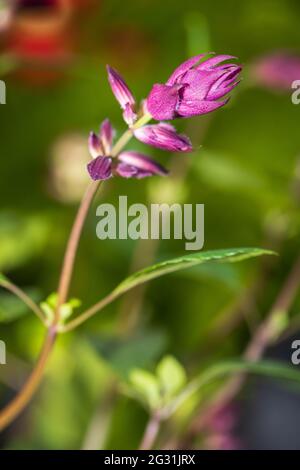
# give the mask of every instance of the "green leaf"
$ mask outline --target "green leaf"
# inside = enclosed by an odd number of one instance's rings
[[[0,296],[0,323],[8,323],[16,320],[30,313],[30,309],[17,297],[13,296],[11,293],[3,292]],[[26,293],[32,298],[36,300],[40,299],[40,292],[36,289],[32,288],[27,290]]]
[[[204,263],[206,264],[199,265],[187,270],[184,270],[177,273],[178,276],[184,277],[193,280],[197,281],[210,280],[218,281],[222,283],[232,290],[237,292],[238,290],[242,288],[242,279],[238,267],[231,264],[219,263]]]
[[[1,212],[0,215],[0,270],[8,271],[24,265],[29,260],[38,256],[44,249],[49,239],[50,224],[47,218],[43,215],[33,215],[21,216],[20,214]]]
[[[172,356],[166,356],[160,362],[157,367],[156,373],[159,379],[161,387],[161,391],[166,400],[167,400],[174,396],[186,385],[187,379],[184,367]]]
[[[144,370],[140,369],[134,369],[130,374],[130,384],[133,390],[136,394],[139,399],[148,407],[153,410],[160,408],[161,402],[160,385],[157,377],[153,374]]]
[[[169,273],[184,269],[204,263],[213,262],[236,262],[263,255],[270,255],[275,253],[271,251],[258,248],[232,248],[234,249],[229,249],[209,251],[203,251],[184,255],[180,257],[165,261],[159,263],[146,268],[128,277],[114,290],[114,294],[119,295],[134,287],[150,280]]]
[[[211,49],[210,33],[209,30],[208,22],[205,16],[198,11],[191,11],[185,16],[184,21],[187,37],[187,46],[188,56],[194,56],[200,53],[198,51],[210,51]]]
[[[0,274],[0,284],[3,283],[7,282],[8,280],[1,272]]]
[[[286,364],[272,361],[249,362],[241,360],[236,360],[234,361],[225,361],[212,366],[205,371],[196,379],[189,383],[189,384],[178,397],[176,397],[170,405],[166,407],[166,414],[169,416],[176,411],[179,406],[193,394],[201,389],[212,381],[233,373],[243,373],[247,372],[271,377],[283,380],[293,381],[300,384],[300,371],[294,367]]]
[[[54,318],[55,312],[54,314],[57,305],[58,299],[58,295],[55,291],[47,297],[47,299],[40,304],[41,309],[43,310],[50,324]],[[81,300],[73,298],[67,302],[61,305],[60,310],[60,319],[62,323],[72,315],[75,309],[81,306]]]
[[[262,375],[280,378],[283,379],[296,381],[300,383],[300,371],[294,367],[283,363],[271,361],[250,362],[237,360],[235,361],[230,361],[222,362],[213,366],[208,369],[200,376],[198,386],[202,386],[214,379],[233,372],[249,372]]]
[[[107,361],[114,371],[124,379],[128,378],[130,371],[137,368],[147,368],[154,364],[162,354],[166,348],[167,342],[167,336],[162,332],[154,330],[150,331],[141,332],[136,335],[125,339],[115,338],[106,338],[92,337],[90,341],[92,345],[101,356]]]

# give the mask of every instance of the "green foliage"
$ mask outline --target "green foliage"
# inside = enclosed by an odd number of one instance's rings
[[[199,54],[199,51],[206,51],[208,52],[212,50],[209,27],[206,17],[197,11],[193,11],[186,14],[184,22],[185,26],[187,35],[187,50],[189,56],[194,56]]]
[[[145,406],[152,411],[161,409],[169,404],[183,388],[186,383],[186,374],[184,369],[180,363],[173,356],[166,356],[159,362],[154,374],[142,369],[136,369],[132,370],[129,376],[129,388],[126,389],[129,394],[136,398]]]
[[[52,323],[57,305],[58,299],[58,294],[55,292],[49,295],[45,301],[41,302],[40,306],[44,313],[50,325]],[[81,300],[73,298],[67,302],[60,306],[60,314],[61,324],[63,324],[67,319],[71,317],[75,309],[81,307]]]
[[[120,338],[116,337],[112,338],[103,338],[98,336],[90,338],[90,342],[100,356],[107,361],[109,365],[118,375],[124,379],[127,379],[133,368],[146,368],[152,366],[162,354],[167,345],[167,337],[163,332],[155,330],[145,330],[147,331],[142,331],[135,335],[124,338]]]
[[[234,248],[230,249],[224,250],[203,251],[182,256],[150,266],[132,275],[124,280],[114,291],[117,294],[127,291],[138,285],[163,275],[198,265],[203,263],[216,262],[227,262],[232,263],[263,255],[271,255],[276,254],[271,251],[258,248]]]
[[[133,394],[147,407],[151,410],[156,410],[160,408],[162,404],[162,399],[160,387],[160,383],[157,377],[149,372],[141,369],[134,369],[130,374],[130,386],[131,384]]]
[[[98,201],[115,203],[120,194],[128,195],[130,203],[174,202],[205,203],[205,250],[235,246],[265,246],[277,250],[279,257],[265,257],[250,263],[183,263],[188,268],[148,286],[138,316],[138,334],[132,333],[127,340],[119,340],[116,318],[119,313],[119,302],[114,303],[83,328],[60,339],[49,364],[46,381],[31,406],[1,442],[5,448],[51,449],[82,448],[92,433],[95,448],[136,448],[144,431],[145,414],[135,402],[124,397],[112,399],[110,392],[118,374],[126,381],[131,370],[138,368],[154,371],[158,358],[171,353],[182,358],[196,382],[201,375],[203,387],[193,388],[190,380],[171,402],[181,396],[185,407],[190,409],[201,400],[210,398],[212,388],[217,391],[227,376],[246,370],[240,365],[218,366],[214,373],[208,372],[207,363],[216,365],[230,357],[240,357],[252,335],[252,328],[269,312],[299,253],[300,221],[299,198],[299,106],[292,106],[289,90],[278,94],[254,83],[250,65],[261,55],[281,49],[300,50],[299,2],[282,0],[220,1],[203,0],[151,2],[132,1],[120,6],[119,0],[89,3],[95,6],[70,26],[77,39],[78,47],[66,63],[61,62],[57,70],[50,64],[50,76],[64,72],[58,81],[42,82],[37,62],[29,73],[23,74],[15,60],[5,54],[0,57],[0,71],[7,85],[7,105],[1,106],[0,121],[1,150],[0,167],[0,269],[19,286],[34,286],[41,291],[25,290],[40,301],[40,292],[52,292],[56,287],[66,241],[76,210],[75,206],[57,198],[53,182],[68,177],[68,188],[77,188],[86,166],[78,160],[79,148],[67,145],[58,157],[57,143],[74,135],[85,144],[89,130],[97,130],[102,119],[109,117],[119,134],[125,126],[106,79],[105,62],[115,65],[127,81],[138,100],[146,96],[154,83],[163,83],[178,64],[191,55],[212,51],[233,54],[244,65],[243,80],[225,107],[209,115],[187,120],[176,120],[176,127],[191,137],[195,150],[191,155],[170,155],[132,140],[130,148],[148,153],[171,170],[169,178],[138,181],[115,178],[106,183]],[[72,283],[72,294],[91,306],[128,275],[136,244],[129,240],[98,241],[95,235],[95,213],[93,208],[83,233]],[[7,341],[8,350],[15,360],[1,370],[1,400],[4,404],[13,391],[3,381],[8,377],[19,387],[29,372],[27,362],[34,363],[44,333],[20,300],[0,289],[0,315],[8,324],[1,323],[0,339]],[[299,294],[288,312],[279,312],[272,327],[278,336],[298,322],[300,299]],[[173,259],[184,250],[182,240],[161,240],[154,255],[160,260]],[[185,433],[186,426],[174,420],[161,436],[163,446],[175,434]],[[154,248],[150,241],[139,254],[139,263],[143,266]],[[141,284],[151,273],[147,272],[138,279],[132,279],[125,287]],[[42,61],[42,77],[48,75],[47,62]],[[286,372],[277,378],[282,386],[287,382]],[[252,388],[243,391],[245,405]],[[55,307],[45,303],[50,317]],[[104,437],[107,426],[110,430],[108,442]],[[225,19],[234,17],[234,28]],[[3,32],[2,52],[7,42]],[[84,340],[92,334],[92,344]],[[38,85],[29,77],[41,79]],[[94,346],[97,338],[102,345]]]
[[[22,265],[28,261],[33,259],[38,255],[42,253],[46,245],[50,227],[49,221],[44,216],[40,215],[30,214],[26,216],[19,216],[10,212],[7,213],[3,212],[0,215],[0,270],[7,270],[15,268]]]
[[[164,397],[168,400],[172,398],[185,386],[187,379],[185,370],[181,364],[172,356],[165,356],[158,365],[156,371],[159,381],[161,388],[161,392]]]
[[[8,292],[1,292],[0,297],[0,323],[10,323],[23,317],[31,313],[27,306],[18,298],[12,294]],[[31,298],[36,300],[40,298],[40,292],[36,289],[32,288],[30,289],[26,289],[26,292]]]
[[[184,368],[172,356],[167,356],[158,364],[155,375],[149,372],[141,369],[133,370],[130,375],[130,383],[129,394],[138,400],[151,411],[160,411],[161,415],[164,419],[168,418],[194,394],[199,392],[211,382],[230,374],[239,373],[250,373],[287,381],[295,382],[300,389],[300,372],[295,368],[284,363],[270,361],[264,360],[256,362],[249,362],[241,360],[224,361],[215,364],[208,368],[195,379],[188,382]]]
[[[8,280],[7,279],[1,272],[0,275],[0,284],[3,283],[4,283]]]

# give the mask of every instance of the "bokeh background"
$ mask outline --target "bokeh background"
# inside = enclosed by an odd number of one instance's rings
[[[135,0],[124,2],[117,0],[0,1],[0,74],[7,87],[6,105],[0,105],[0,270],[39,302],[55,291],[65,245],[78,203],[88,182],[85,166],[88,161],[87,134],[109,116],[119,133],[124,129],[120,111],[107,83],[105,64],[109,63],[121,72],[138,98],[145,97],[155,82],[163,82],[175,67],[188,56],[210,51],[235,55],[244,65],[243,79],[228,106],[211,115],[178,122],[176,126],[190,135],[196,149],[192,155],[170,155],[148,148],[152,155],[171,169],[170,178],[138,181],[114,179],[106,183],[97,201],[117,203],[118,195],[128,195],[129,202],[189,202],[205,204],[205,249],[247,246],[261,246],[277,250],[280,257],[248,261],[240,264],[199,267],[161,278],[111,305],[75,332],[60,339],[51,360],[42,387],[30,406],[1,436],[2,448],[25,449],[137,448],[148,416],[138,403],[118,392],[118,385],[131,368],[141,366],[150,370],[164,354],[172,354],[183,364],[189,377],[193,377],[210,364],[227,358],[240,357],[274,302],[299,252],[300,220],[300,152],[299,125],[300,107],[292,104],[290,83],[300,77],[299,23],[300,5],[298,0],[209,1]],[[198,430],[195,423],[207,396],[223,385],[221,380],[192,400],[188,409],[163,427],[159,446],[185,445],[198,448],[299,448],[300,394],[278,381],[250,378],[227,411],[231,416]],[[78,255],[71,293],[88,306],[100,299],[131,271],[158,260],[181,255],[184,251],[184,241],[138,242],[127,240],[99,241],[94,233],[97,222],[94,205],[87,222]],[[44,332],[37,319],[17,300],[1,289],[0,296],[0,337],[7,345],[7,365],[0,368],[0,402],[2,407],[19,389],[30,371],[40,349]],[[291,338],[297,337],[300,303],[296,295],[283,333],[267,354],[290,362]],[[297,57],[286,61],[261,62],[261,58],[280,53]],[[134,141],[132,148],[143,149],[142,145]]]

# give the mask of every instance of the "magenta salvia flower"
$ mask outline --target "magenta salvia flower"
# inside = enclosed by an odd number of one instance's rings
[[[89,147],[90,153],[93,159],[87,166],[90,177],[95,181],[100,180],[106,180],[110,178],[114,175],[118,175],[127,178],[133,177],[139,179],[150,176],[158,175],[163,176],[167,174],[167,170],[157,163],[148,157],[140,153],[133,151],[125,151],[121,153],[115,158],[111,158],[114,131],[108,119],[102,123],[100,130],[99,135],[93,132],[90,133],[89,140]]]
[[[229,55],[218,55],[201,62],[199,61],[206,55],[202,54],[189,59],[178,67],[173,73],[165,84],[155,84],[152,89],[147,99],[147,109],[154,119],[159,120],[167,120],[179,117],[188,117],[205,114],[223,106],[227,103],[228,99],[221,101],[218,100],[228,94],[239,83],[237,79],[242,67],[232,63],[224,63],[225,61],[236,58]]]
[[[165,150],[176,152],[188,152],[192,151],[192,145],[188,137],[182,134],[178,134],[173,126],[169,124],[165,123],[161,123],[154,125],[147,125],[140,128],[134,130],[134,136],[139,140],[146,144]]]
[[[124,80],[117,71],[108,65],[107,64],[108,79],[113,93],[120,105],[123,110],[123,117],[125,121],[128,125],[132,125],[135,121],[137,117],[135,110],[135,100],[129,88]]]
[[[164,176],[168,174],[167,170],[156,162],[144,155],[140,153],[133,151],[123,151],[118,157],[119,162],[116,168],[116,172],[121,176],[126,178],[133,177],[140,179],[146,177],[156,175]]]

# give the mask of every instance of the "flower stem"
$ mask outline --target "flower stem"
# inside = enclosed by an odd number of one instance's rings
[[[111,154],[112,157],[116,157],[125,146],[131,139],[133,136],[133,130],[138,128],[148,123],[152,118],[152,116],[148,113],[146,113],[137,121],[136,122],[132,128],[130,128],[126,131],[124,133],[113,147]]]
[[[77,250],[83,226],[90,206],[94,196],[99,186],[99,182],[93,182],[88,188],[83,198],[73,225],[67,246],[60,278],[58,292],[58,301],[53,324],[49,327],[39,359],[33,371],[28,380],[17,396],[4,408],[0,414],[0,432],[16,418],[28,404],[39,386],[43,377],[44,371],[57,336],[57,325],[60,320],[60,307],[67,299],[71,279]],[[26,294],[25,295],[13,286],[13,290],[20,297],[29,304]]]
[[[61,306],[65,303],[67,299],[79,242],[82,231],[89,209],[100,183],[97,181],[90,184],[83,198],[78,210],[71,232],[65,253],[58,288],[58,300],[53,323],[49,328],[39,359],[33,371],[28,380],[17,396],[0,412],[0,431],[12,422],[22,411],[27,406],[40,384],[47,363],[58,333],[64,331],[59,326]],[[115,147],[114,152],[119,152],[132,136],[132,130],[127,130],[119,140]],[[23,293],[14,286],[8,285],[26,304],[32,308],[35,304]],[[102,307],[117,297],[113,292],[97,305],[99,310],[102,302]],[[147,120],[151,119],[151,115],[145,115],[135,125],[141,125]],[[65,331],[72,329],[69,324]],[[33,309],[37,315],[37,305]],[[77,319],[78,324],[82,323]]]
[[[54,324],[58,323],[60,319],[60,307],[66,302],[68,295],[71,280],[78,246],[84,223],[86,219],[92,201],[99,187],[99,181],[90,184],[83,198],[73,225],[67,246],[65,254],[59,282],[57,308],[56,308]]]
[[[40,384],[44,371],[47,362],[55,341],[56,336],[56,332],[54,328],[50,328],[48,332],[38,361],[35,368],[29,378],[27,382],[20,393],[8,404],[0,414],[0,432],[15,419],[22,411],[27,405],[37,389]]]
[[[112,150],[111,155],[112,157],[116,157],[125,145],[129,142],[133,135],[132,130],[130,129],[128,129],[120,138],[114,146]]]
[[[69,332],[73,330],[92,317],[102,310],[106,306],[114,301],[127,291],[113,291],[91,307],[87,310],[78,316],[73,320],[65,324],[58,327],[58,331],[61,333],[65,333]]]
[[[139,450],[148,450],[152,449],[158,435],[160,429],[161,421],[160,417],[158,413],[154,413],[150,418],[148,422],[143,436],[139,448]]]
[[[24,304],[28,306],[30,310],[32,310],[41,321],[44,324],[46,324],[46,320],[44,315],[42,311],[36,303],[22,290],[10,281],[8,280],[4,280],[0,281],[0,286],[1,286],[11,292],[24,302]]]

